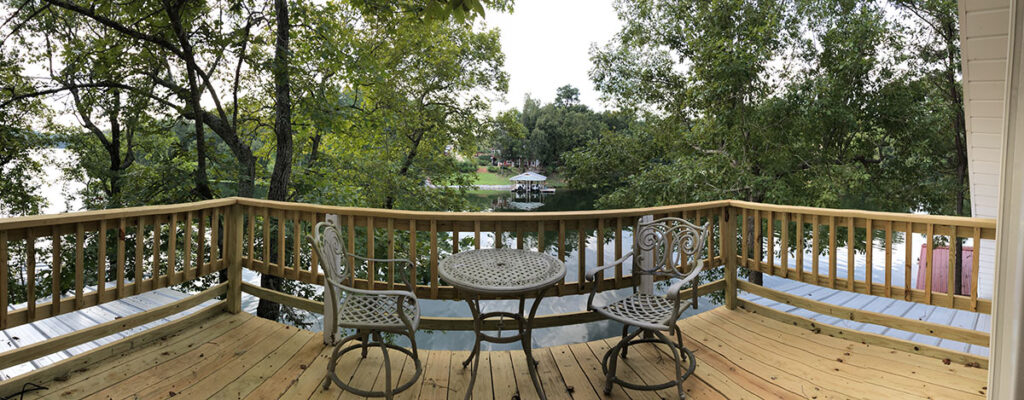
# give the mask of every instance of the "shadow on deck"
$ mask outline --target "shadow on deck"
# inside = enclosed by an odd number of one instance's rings
[[[692,398],[876,398],[985,398],[987,371],[918,355],[826,336],[741,310],[731,311],[721,307],[680,321],[686,344],[698,358],[696,374],[683,385]],[[219,313],[181,331],[129,351],[115,353],[58,378],[43,369],[30,373],[30,381],[49,388],[27,394],[24,398],[268,398],[356,398],[334,386],[326,392],[320,388],[331,348],[322,344],[322,335],[247,315]],[[536,349],[543,387],[551,399],[649,399],[674,397],[674,390],[654,392],[623,391],[617,385],[611,396],[604,396],[600,359],[614,339]],[[484,352],[473,398],[491,399],[536,398],[521,351]],[[419,353],[425,369],[418,383],[396,397],[402,399],[463,399],[469,375],[460,365],[468,351],[423,351]],[[671,356],[662,349],[647,344],[635,346],[620,368],[622,378],[653,383],[666,380],[672,369]],[[357,387],[383,387],[381,353],[372,349],[364,360],[354,351],[339,360],[339,375],[349,377]],[[397,355],[391,363],[396,380],[415,369]],[[6,395],[18,388],[2,388]]]

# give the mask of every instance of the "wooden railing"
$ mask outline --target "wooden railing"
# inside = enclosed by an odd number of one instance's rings
[[[995,238],[995,221],[988,219],[796,207],[742,202],[733,202],[745,223],[739,229],[739,265],[750,270],[836,289],[984,313],[991,313],[991,300],[978,298],[979,261],[982,249],[981,240]],[[937,291],[933,287],[933,251],[936,242],[950,243],[946,289],[956,289],[955,262],[960,257],[954,244],[957,240],[973,243],[973,262],[962,267],[971,269],[970,293],[961,294],[954,290]],[[912,284],[916,279],[911,273],[916,253],[916,243],[906,240],[923,233],[926,250],[924,289],[918,289]],[[901,235],[904,243],[904,259],[902,285],[894,285],[894,243]],[[884,250],[883,259],[877,259],[871,250],[875,242],[879,242]],[[840,256],[845,258],[847,270],[841,277],[838,268]],[[879,277],[873,272],[875,266],[882,266],[885,272]],[[827,262],[822,262],[821,255],[827,255]]]
[[[218,238],[228,211],[236,201],[232,198],[185,204],[118,209],[0,219],[0,330],[157,289],[194,280],[226,268],[224,249]],[[12,263],[18,263],[21,275],[9,280]],[[12,297],[25,304],[10,311],[8,300]],[[74,279],[52,279],[55,274]],[[68,280],[73,282],[70,287],[61,286]]]
[[[343,227],[349,253],[379,258],[408,258],[415,266],[416,294],[425,299],[455,299],[458,294],[437,275],[438,262],[446,256],[470,248],[511,246],[546,252],[571,263],[566,279],[557,284],[556,296],[585,294],[596,283],[603,291],[633,285],[628,267],[619,266],[592,284],[581,279],[587,267],[611,262],[630,250],[632,226],[640,216],[685,218],[712,226],[706,267],[723,267],[724,279],[698,287],[699,295],[724,289],[726,307],[741,307],[811,329],[929,355],[976,363],[982,358],[836,328],[746,302],[736,294],[743,291],[824,314],[883,325],[973,344],[987,344],[987,334],[897,317],[834,306],[739,281],[741,268],[829,288],[984,313],[991,313],[991,300],[978,297],[980,240],[995,238],[995,220],[767,205],[732,200],[637,209],[563,212],[489,213],[421,212],[339,207],[237,198],[229,198],[195,203],[0,219],[0,330],[160,288],[205,279],[213,285],[213,273],[226,270],[228,280],[201,293],[153,311],[60,337],[60,345],[73,345],[146,323],[221,295],[226,298],[203,311],[200,316],[219,311],[240,312],[242,292],[314,312],[322,312],[324,303],[245,284],[241,278],[243,268],[300,282],[322,285],[325,279],[307,237],[316,223],[334,217]],[[910,274],[913,246],[907,246],[902,284],[894,284],[894,244],[916,234],[924,234],[929,256],[936,242],[970,241],[974,254],[969,294],[933,290],[931,279],[934,259],[925,259],[927,281],[924,290],[912,286]],[[364,264],[350,282],[358,288],[393,288],[396,281],[393,266]],[[539,317],[538,326],[559,326],[596,320],[595,314],[584,311]],[[422,327],[430,329],[472,329],[470,319],[424,316]],[[36,346],[30,353],[0,352],[0,367],[54,347]],[[844,250],[850,273],[839,275],[838,260]],[[951,251],[947,287],[954,287],[952,266],[959,255]],[[26,304],[9,311],[8,298],[19,299]],[[870,245],[878,241],[885,256],[875,257]],[[44,279],[53,270],[73,279]],[[857,258],[865,260],[863,274],[856,274]],[[13,264],[25,275],[9,279]],[[882,276],[873,275],[873,266],[885,266]],[[40,250],[50,253],[40,259]]]
[[[728,202],[724,201],[639,209],[565,212],[475,213],[420,212],[327,206],[248,199],[237,199],[246,217],[243,242],[242,265],[258,272],[322,286],[324,276],[306,238],[314,224],[331,215],[342,225],[349,253],[378,258],[408,258],[416,267],[415,280],[417,296],[429,299],[457,299],[455,289],[441,281],[437,273],[438,262],[447,255],[471,248],[512,246],[549,252],[563,261],[575,250],[575,262],[565,280],[557,284],[556,294],[560,296],[587,293],[591,286],[582,278],[588,265],[601,265],[619,258],[631,249],[632,242],[626,240],[638,218],[647,214],[655,217],[674,216],[710,224],[715,233]],[[356,287],[393,288],[396,282],[392,267],[371,264],[360,266],[351,283]],[[620,265],[597,283],[602,290],[630,287],[629,271]],[[724,264],[714,240],[708,242],[708,266],[715,267]],[[586,248],[594,249],[594,259],[588,259]],[[606,250],[605,241],[611,244],[610,251]]]
[[[988,365],[986,358],[867,333],[834,327],[791,314],[780,312],[737,297],[735,291],[740,290],[779,302],[834,317],[886,326],[898,329],[976,345],[988,346],[988,333],[907,318],[838,306],[736,280],[737,268],[834,289],[988,314],[993,307],[990,299],[978,298],[982,240],[995,239],[996,220],[987,219],[782,206],[738,201],[731,201],[729,210],[734,222],[723,226],[724,235],[737,237],[722,254],[736,253],[735,260],[726,257],[726,305],[730,308],[740,307],[819,332],[978,366]],[[962,255],[957,253],[957,241],[971,245],[973,253],[972,261],[961,266],[970,269],[969,293],[958,293],[956,262]],[[935,266],[933,252],[938,242],[947,243],[949,259],[946,266],[946,290],[937,290],[932,279]],[[920,268],[924,268],[924,288],[918,288],[912,275],[916,251],[922,243],[926,250]],[[902,241],[903,265],[894,265],[895,245]],[[846,273],[839,270],[840,259],[846,262]],[[874,250],[877,242],[883,254],[877,258]],[[873,270],[878,267],[884,271],[879,275]],[[894,275],[901,268],[902,276]]]

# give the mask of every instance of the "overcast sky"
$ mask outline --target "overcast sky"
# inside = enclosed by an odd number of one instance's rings
[[[501,44],[506,57],[505,67],[510,76],[509,92],[506,98],[507,104],[495,104],[496,109],[520,108],[527,93],[545,103],[554,100],[556,89],[568,83],[580,89],[582,103],[594,108],[604,109],[588,76],[588,72],[592,66],[589,57],[589,49],[594,42],[600,45],[606,44],[621,27],[612,4],[612,0],[516,0],[514,13],[508,14],[491,12],[486,17],[486,24],[501,29]]]

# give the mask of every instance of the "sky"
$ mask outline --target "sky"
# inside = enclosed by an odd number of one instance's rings
[[[495,109],[520,108],[527,93],[545,103],[554,101],[557,88],[570,83],[579,89],[581,102],[600,111],[606,108],[599,101],[599,95],[589,78],[588,73],[592,66],[589,56],[591,45],[595,43],[602,46],[611,39],[621,26],[610,0],[516,0],[512,14],[489,12],[486,17],[486,25],[501,29],[501,44],[506,57],[505,69],[510,75],[509,91],[506,97],[506,104],[494,104]]]

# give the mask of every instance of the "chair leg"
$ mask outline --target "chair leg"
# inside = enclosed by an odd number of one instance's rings
[[[628,326],[624,324],[623,327],[622,334],[621,336],[623,340],[627,337],[629,324]],[[628,348],[628,346],[624,346],[624,347],[621,352],[621,356],[624,360],[627,356]]]
[[[683,385],[680,350],[682,343],[680,340],[678,349],[670,339],[658,331],[653,332],[658,338],[672,349],[673,358],[675,370],[676,384],[677,389],[680,399],[685,399],[685,393],[682,384]]]
[[[383,367],[385,371],[385,388],[384,393],[387,400],[392,400],[394,396],[392,381],[392,373],[390,367],[390,361],[387,347],[382,345],[380,347],[382,352],[383,360]],[[378,330],[373,333],[375,340],[379,343],[384,343],[381,333]]]
[[[676,336],[677,342],[680,348],[684,348],[681,329],[678,325],[674,325],[674,329]],[[682,358],[680,358],[682,362],[687,362],[687,356],[685,352],[681,352],[680,357]]]
[[[611,352],[610,357],[608,357],[610,365],[609,365],[605,374],[605,383],[603,391],[605,395],[610,395],[616,374],[618,357],[619,357],[619,353],[622,349],[624,340],[609,350]]]
[[[364,331],[363,334],[361,341],[362,339],[362,344],[361,357],[365,359],[367,356],[369,341],[371,332],[369,331]]]

